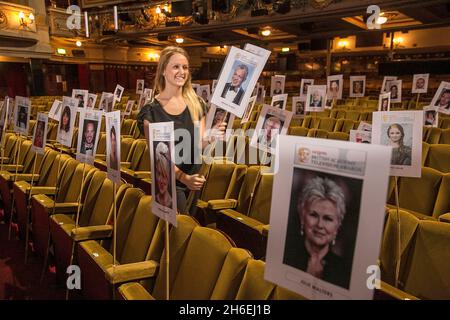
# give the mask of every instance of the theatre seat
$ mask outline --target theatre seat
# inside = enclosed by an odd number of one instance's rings
[[[308,132],[307,137],[321,138],[325,139],[327,137],[328,133],[327,131],[320,129],[310,129]]]
[[[146,141],[141,139],[134,142],[133,153],[132,151],[131,157],[128,162],[125,163],[121,162],[121,176],[128,182],[136,186],[137,186],[140,179],[151,179],[150,156],[148,147]]]
[[[429,150],[428,155],[426,161],[425,166],[430,167],[444,173],[450,173],[450,145],[444,144],[431,144]]]
[[[422,166],[426,166],[425,164],[427,160],[428,155],[430,147],[430,144],[426,143],[427,142],[422,142],[422,153],[421,164]]]
[[[78,265],[80,266],[83,275],[82,280],[82,292],[84,297],[88,299],[112,299],[113,291],[105,277],[105,273],[108,267],[113,264],[113,258],[114,242],[112,238],[112,228],[109,228],[107,234],[110,241],[103,241],[103,246],[98,242],[93,240],[82,242],[77,248]],[[124,197],[120,206],[117,210],[117,240],[116,255],[117,263],[121,262],[122,257],[125,253],[123,249],[126,245],[128,234],[132,228],[134,231],[134,216],[144,194],[142,191],[136,188],[130,188],[125,191]],[[143,237],[136,246],[145,245],[145,237],[150,235],[151,229],[144,230],[147,224],[139,219],[143,229],[138,232]],[[150,203],[148,202],[144,212],[151,215]]]
[[[450,238],[450,224],[433,221],[420,221],[417,231],[414,248],[408,260],[409,269],[407,271],[405,276],[404,291],[422,299],[442,300],[446,300],[450,299],[450,252],[449,248]]]
[[[133,131],[135,126],[136,126],[136,120],[132,119],[125,119],[122,121],[120,133],[121,131],[121,136],[132,136]]]
[[[432,127],[434,128],[432,128],[429,129],[427,139],[426,137],[426,142],[430,144],[438,144],[440,140],[441,133],[441,129]]]
[[[7,164],[14,161],[16,156],[15,151],[16,142],[18,141],[18,137],[15,134],[11,133],[5,133],[4,144],[4,148],[3,155],[0,155],[0,161],[2,157],[3,159],[3,164]]]
[[[342,132],[328,132],[327,137],[327,139],[337,140],[348,141],[349,139],[349,134]]]
[[[346,111],[345,118],[346,119],[352,120],[355,121],[361,120],[360,119],[361,112],[359,111]]]
[[[321,118],[318,128],[319,129],[327,131],[333,131],[334,127],[336,123],[336,120],[331,118]]]
[[[273,174],[269,173],[262,173],[257,176],[256,187],[251,194],[249,208],[247,212],[241,212],[231,209],[220,210],[217,221],[217,228],[221,229],[232,238],[238,246],[250,250],[256,258],[260,258],[265,255],[267,236],[265,228],[269,223],[269,219],[271,203],[273,179]]]
[[[135,143],[133,142],[137,141],[133,138],[121,138],[121,145],[120,149],[121,153],[121,165],[128,166],[131,158],[134,152]],[[101,170],[106,171],[107,166],[106,157],[106,152],[104,155],[99,153],[98,152],[96,158],[94,161],[95,166]],[[106,151],[106,140],[105,141],[105,153]],[[105,138],[106,139],[106,135]]]
[[[298,136],[307,136],[309,130],[308,128],[300,127],[291,127],[289,133],[289,135]]]
[[[63,154],[59,155],[56,151],[51,156],[49,152],[50,161],[44,161],[39,174],[34,176],[33,185],[31,185],[31,175],[27,175],[24,180],[17,180],[13,185],[15,209],[16,214],[19,227],[19,235],[25,239],[26,233],[26,229],[29,222],[28,216],[29,200],[32,195],[39,194],[55,195],[56,189],[56,185],[59,180],[58,171],[58,166],[60,170],[60,175],[64,171],[65,165],[70,158],[68,155]],[[54,157],[54,162],[50,159]]]
[[[106,161],[106,134],[104,133],[100,133],[99,139],[96,152],[95,159],[99,159],[105,161]]]
[[[58,191],[55,198],[45,194],[36,194],[32,196],[31,201],[32,239],[36,253],[42,256],[46,255],[49,248],[50,240],[50,216],[58,213],[69,212],[76,212],[78,206],[84,197],[85,192],[96,169],[92,166],[81,163],[73,159],[69,159],[61,176],[58,182]],[[83,170],[84,172],[84,183],[82,186],[83,178]]]

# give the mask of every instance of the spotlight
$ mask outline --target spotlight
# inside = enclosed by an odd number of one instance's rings
[[[271,35],[271,30],[270,28],[266,28],[262,30],[261,33],[262,36],[267,37]]]
[[[176,43],[180,44],[184,43],[184,38],[180,37],[178,37],[175,39]]]
[[[82,45],[81,41],[79,40],[76,41],[76,46],[79,47],[83,46]]]

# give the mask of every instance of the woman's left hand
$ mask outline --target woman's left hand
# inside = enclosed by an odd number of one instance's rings
[[[226,122],[222,122],[221,124],[216,127],[211,129],[212,130],[208,130],[209,136],[209,141],[211,142],[217,140],[223,140],[224,138],[227,125],[227,123]]]

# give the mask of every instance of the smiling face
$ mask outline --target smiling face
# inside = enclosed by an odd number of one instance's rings
[[[331,244],[336,237],[340,224],[338,216],[338,210],[335,203],[326,199],[316,199],[305,205],[305,206],[301,212],[300,220],[301,219],[305,234],[305,239],[309,246],[320,247],[324,247]]]
[[[394,143],[398,143],[402,140],[403,136],[400,130],[397,126],[392,126],[389,130],[388,135],[390,140]]]
[[[157,161],[156,164],[156,178],[158,190],[161,194],[163,194],[167,193],[168,189],[168,182],[169,178],[168,173],[168,169],[165,165],[163,160],[161,161]]]
[[[444,92],[441,96],[440,100],[439,101],[439,106],[442,107],[447,107],[449,105],[450,101],[450,92]]]
[[[281,126],[280,120],[277,118],[271,117],[273,118],[268,118],[265,123],[264,126],[267,141],[271,141],[274,133],[276,134],[279,130]],[[277,131],[272,131],[275,130]]]
[[[165,81],[166,86],[169,85],[177,87],[183,87],[187,80],[189,75],[189,64],[187,58],[183,55],[179,53],[174,53],[170,58],[165,69],[164,70],[163,74]]]
[[[416,87],[417,89],[421,89],[424,88],[425,84],[425,80],[422,78],[418,78],[416,82]]]
[[[90,123],[87,123],[85,131],[85,138],[86,144],[93,144],[95,133],[94,125],[92,122],[88,122]]]
[[[231,85],[236,87],[240,86],[245,79],[247,74],[246,70],[238,67],[235,70],[231,79]]]

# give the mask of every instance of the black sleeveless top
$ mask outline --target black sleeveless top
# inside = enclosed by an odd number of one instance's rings
[[[154,100],[142,107],[137,117],[137,125],[142,135],[144,135],[144,119],[151,123],[164,122],[174,122],[175,137],[175,163],[180,170],[189,175],[197,173],[201,166],[201,154],[200,143],[198,140],[200,136],[199,131],[199,126],[194,125],[187,105],[183,112],[177,115],[172,115],[166,112],[158,100],[154,99]],[[201,101],[202,111],[200,119],[205,115],[206,111],[205,105]],[[176,183],[178,187],[185,187],[184,184],[177,180]],[[177,129],[184,129],[184,135],[182,131],[177,132]],[[185,154],[185,151],[190,151],[190,154]],[[193,140],[197,137],[197,141]],[[188,136],[182,136],[189,134]]]

